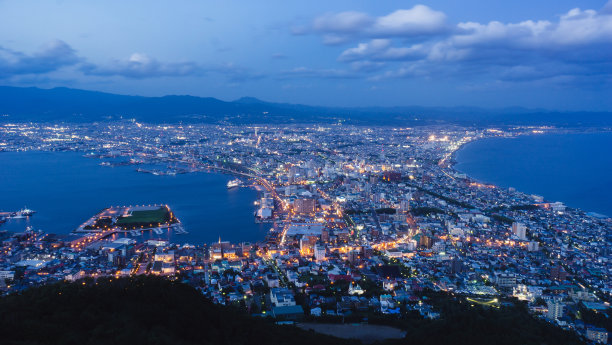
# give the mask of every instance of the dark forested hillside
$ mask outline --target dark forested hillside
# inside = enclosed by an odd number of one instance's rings
[[[230,308],[212,304],[193,288],[187,285],[158,278],[141,276],[136,278],[107,280],[101,279],[96,283],[62,283],[28,290],[19,295],[13,295],[0,299],[0,343],[5,344],[150,344],[263,344],[267,343],[282,344],[337,344],[350,343],[335,338],[300,330],[294,327],[278,326],[265,320],[250,317]]]
[[[0,344],[215,344],[292,344],[299,345],[354,344],[359,342],[336,338],[298,329],[292,326],[279,326],[268,320],[248,316],[240,310],[213,304],[191,286],[155,277],[140,276],[132,278],[91,280],[74,283],[62,283],[29,289],[21,293],[0,298]],[[388,340],[387,344],[582,344],[577,336],[535,319],[519,304],[498,309],[473,306],[445,294],[429,292],[429,301],[442,315],[441,319],[430,321],[417,316],[407,319],[396,319],[385,317],[373,317],[369,322],[400,327],[406,331],[406,339]]]

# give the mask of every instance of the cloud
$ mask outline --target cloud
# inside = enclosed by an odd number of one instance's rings
[[[280,79],[298,78],[312,78],[335,79],[352,79],[362,77],[358,72],[354,70],[332,69],[314,69],[301,66],[290,70],[282,71],[278,74]]]
[[[408,47],[393,47],[391,39],[374,39],[365,43],[359,43],[357,47],[347,49],[341,53],[338,60],[347,62],[361,60],[383,61],[402,60],[410,60],[424,57],[426,52],[422,45],[418,44]]]
[[[319,32],[340,34],[341,33],[353,33],[361,31],[366,27],[370,27],[375,20],[365,13],[353,11],[346,11],[348,12],[334,13],[329,13],[321,16],[314,19],[312,27],[314,31]]]
[[[350,11],[324,14],[314,19],[310,27],[302,27],[293,30],[293,34],[300,34],[313,33],[322,35],[324,44],[331,45],[336,45],[362,38],[372,38],[401,37],[405,38],[434,35],[447,31],[446,14],[434,10],[424,5],[416,5],[409,9],[399,9],[384,16],[374,17],[362,12]]]
[[[428,7],[423,5],[417,5],[410,9],[406,10],[402,9],[396,11],[388,15],[377,18],[373,26],[370,30],[375,36],[412,36],[436,34],[440,33],[446,29],[446,15],[440,11],[435,11]]]
[[[351,26],[357,21],[355,13],[339,27],[350,34],[354,37],[373,37],[341,52],[337,60],[346,63],[400,63],[399,68],[392,68],[370,78],[374,80],[395,77],[438,76],[466,76],[470,73],[506,80],[554,79],[555,75],[594,77],[599,74],[610,77],[612,73],[612,1],[609,1],[601,11],[573,9],[562,15],[556,21],[540,20],[527,20],[516,23],[505,23],[493,21],[487,23],[461,22],[452,27],[446,24],[446,16],[419,4],[409,11],[399,10],[383,17],[371,18],[364,27]],[[328,26],[322,26],[325,30],[318,28],[324,39],[331,31],[335,35],[343,35],[340,29]]]
[[[84,74],[88,75],[106,77],[117,76],[134,79],[140,79],[164,77],[175,77],[198,76],[214,73],[219,74],[227,78],[227,80],[233,83],[239,83],[254,80],[258,80],[266,77],[261,73],[256,73],[246,68],[230,63],[211,65],[199,64],[191,61],[181,62],[161,62],[144,54],[134,53],[129,58],[122,60],[114,60],[105,65],[98,65],[90,63],[83,64],[80,69]]]
[[[0,77],[5,78],[19,75],[32,74],[40,74],[55,71],[63,67],[77,65],[81,60],[73,49],[64,42],[59,40],[55,40],[45,45],[38,51],[32,54],[28,54],[0,47]]]
[[[85,75],[106,76],[120,76],[128,78],[140,79],[147,78],[173,76],[186,76],[200,73],[202,70],[196,63],[192,62],[165,63],[149,57],[145,54],[135,53],[126,59],[120,60],[114,60],[106,65],[98,65],[90,63],[84,64],[80,69]]]

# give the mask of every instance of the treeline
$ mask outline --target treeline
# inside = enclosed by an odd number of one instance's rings
[[[441,209],[436,207],[431,207],[425,206],[423,207],[416,207],[410,210],[411,214],[415,216],[423,216],[433,214],[442,214],[446,213],[445,211]]]
[[[133,278],[85,280],[74,283],[61,283],[29,289],[21,293],[0,298],[0,327],[2,344],[120,344],[171,344],[175,345],[208,344],[268,344],[324,345],[360,344],[355,340],[344,340],[288,326],[278,326],[270,320],[248,316],[244,310],[234,307],[215,305],[194,288],[185,284],[151,276],[138,276]],[[576,335],[534,318],[523,304],[517,302],[499,309],[472,305],[461,297],[453,297],[447,294],[428,291],[419,296],[441,313],[441,318],[434,320],[423,319],[417,312],[409,312],[403,318],[374,314],[369,317],[369,323],[390,325],[406,330],[406,338],[378,343],[391,345],[410,344],[509,344],[583,344]],[[361,286],[369,290],[376,288],[363,281]],[[590,320],[595,317],[583,310],[583,317]]]
[[[406,322],[396,322],[394,326],[399,326],[407,332],[406,339],[398,340],[390,340],[385,343],[390,345],[411,344],[443,344],[466,345],[485,344],[508,345],[522,344],[545,345],[563,344],[567,345],[576,344],[584,344],[577,335],[569,331],[565,331],[544,321],[537,319],[530,314],[525,305],[520,302],[516,301],[499,308],[481,306],[477,304],[473,305],[461,297],[452,297],[447,294],[439,292],[425,292],[429,304],[433,305],[434,309],[441,312],[441,318],[434,320],[427,320],[414,318]]]
[[[295,327],[279,326],[267,320],[247,316],[243,311],[213,304],[192,287],[160,278],[145,276],[131,278],[90,280],[76,283],[61,283],[29,289],[21,293],[0,298],[0,328],[2,344],[131,344],[171,344],[175,345],[200,344],[263,344],[271,342],[275,344],[348,344],[352,342],[301,330]]]

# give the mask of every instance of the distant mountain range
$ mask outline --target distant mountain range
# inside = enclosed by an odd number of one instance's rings
[[[149,97],[120,95],[93,91],[65,88],[41,89],[0,86],[0,122],[91,122],[133,118],[139,121],[154,123],[229,123],[233,124],[270,123],[343,123],[363,125],[382,125],[407,126],[440,124],[445,125],[497,126],[502,125],[541,125],[607,127],[612,125],[612,112],[563,112],[521,108],[488,109],[473,107],[421,107],[417,106],[395,107],[328,107],[266,102],[255,98],[246,97],[233,101],[224,101],[210,97],[178,96]]]

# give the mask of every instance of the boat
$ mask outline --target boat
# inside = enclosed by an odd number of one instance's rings
[[[184,228],[182,225],[182,224],[179,223],[175,228],[175,232],[178,234],[188,234],[188,233]]]
[[[36,211],[26,208],[24,208],[20,210],[11,214],[8,218],[17,219],[21,219],[32,216]]]
[[[227,188],[230,189],[242,185],[242,181],[238,179],[236,179],[229,181],[227,184]]]
[[[21,213],[22,216],[28,217],[33,215],[36,211],[29,209],[26,207],[25,207],[18,212]]]

